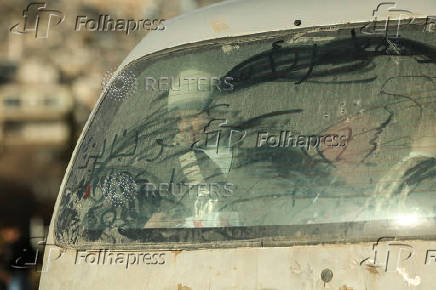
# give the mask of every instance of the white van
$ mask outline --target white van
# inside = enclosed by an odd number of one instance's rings
[[[150,32],[128,56],[101,95],[83,131],[64,178],[49,231],[40,286],[40,290],[161,289],[337,289],[341,290],[406,289],[436,289],[436,251],[436,103],[436,1],[329,1],[249,0],[223,2],[165,22],[165,30]]]

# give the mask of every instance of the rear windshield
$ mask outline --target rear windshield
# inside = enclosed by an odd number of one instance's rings
[[[427,31],[423,20],[416,20],[412,24],[402,25],[393,32],[354,25],[332,28],[317,28],[245,38],[225,39],[143,58],[129,65],[110,83],[80,143],[67,178],[55,223],[56,242],[72,246],[90,243],[123,244],[175,242],[197,243],[281,237],[291,235],[296,239],[309,228],[331,225],[322,239],[332,239],[347,230],[345,225],[363,225],[383,221],[387,225],[383,229],[400,225],[419,225],[420,221],[434,218],[436,213],[435,175],[436,171],[436,32]],[[363,230],[353,234],[363,240],[367,233]]]

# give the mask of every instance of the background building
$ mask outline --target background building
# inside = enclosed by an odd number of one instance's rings
[[[54,205],[65,170],[79,135],[102,89],[102,81],[105,73],[114,70],[148,31],[141,30],[127,34],[117,31],[74,31],[76,17],[82,15],[96,19],[101,15],[108,15],[116,19],[170,18],[187,11],[220,1],[214,0],[107,0],[46,1],[46,8],[60,11],[66,17],[61,24],[49,28],[47,38],[35,38],[35,33],[13,34],[8,29],[17,23],[22,28],[24,22],[23,11],[32,1],[2,1],[0,24],[3,28],[0,33],[0,223],[17,224],[26,236],[35,237],[43,237],[48,228]],[[38,273],[33,270],[34,286],[37,289]],[[2,238],[0,234],[0,255],[1,253]],[[32,240],[34,246],[38,245]]]

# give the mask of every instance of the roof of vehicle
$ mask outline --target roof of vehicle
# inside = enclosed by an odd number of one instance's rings
[[[297,1],[293,0],[231,0],[208,6],[174,18],[164,22],[166,29],[153,31],[146,35],[142,40],[131,52],[122,63],[121,67],[140,57],[165,49],[189,43],[194,43],[212,39],[239,36],[265,32],[294,29],[315,26],[345,24],[351,22],[362,22],[369,21],[378,16],[378,19],[383,19],[383,11],[395,11],[399,14],[408,15],[415,17],[426,17],[430,15],[436,15],[436,0],[405,0],[384,2],[379,0],[352,1],[346,0],[328,0],[324,1],[314,0]],[[294,24],[295,20],[300,20],[302,24],[297,26]]]

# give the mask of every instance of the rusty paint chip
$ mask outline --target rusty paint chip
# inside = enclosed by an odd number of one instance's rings
[[[367,268],[368,271],[373,274],[378,274],[377,268],[373,266],[368,265]]]
[[[210,24],[214,32],[218,32],[223,31],[229,29],[229,26],[227,24],[225,19],[224,18],[220,18],[218,19],[214,19],[210,20]]]
[[[175,251],[171,251],[173,252],[175,257],[177,257],[180,253],[184,252],[181,250],[173,250]]]
[[[192,288],[187,286],[185,286],[181,283],[180,283],[176,286],[178,286],[177,290],[192,290]]]

